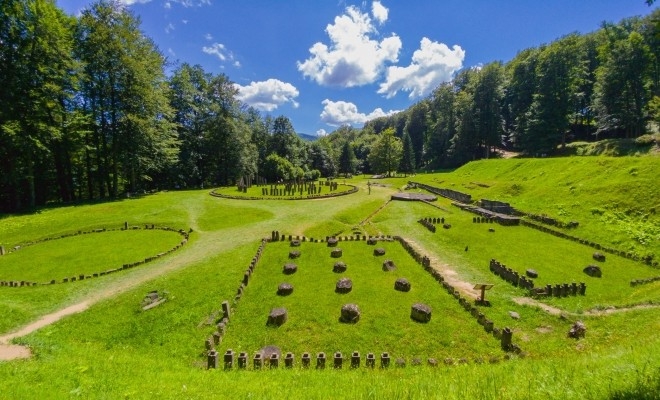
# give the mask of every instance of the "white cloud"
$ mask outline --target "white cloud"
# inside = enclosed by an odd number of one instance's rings
[[[321,85],[347,87],[359,86],[372,83],[381,76],[386,64],[397,62],[399,51],[402,45],[400,38],[394,34],[379,41],[370,36],[377,34],[376,30],[369,15],[361,12],[357,7],[349,6],[343,15],[335,17],[334,24],[330,24],[325,28],[330,40],[330,46],[317,41],[309,50],[312,56],[303,62],[297,62],[298,70]],[[383,18],[381,9],[377,18]]]
[[[240,67],[240,61],[235,60],[234,56],[232,52],[226,49],[224,45],[216,42],[208,46],[203,46],[202,51],[207,54],[215,56],[222,61],[228,61],[232,63],[236,67]]]
[[[326,130],[324,129],[320,129],[316,131],[316,135],[319,137],[326,136],[327,134]]]
[[[171,23],[169,23],[165,29],[165,31],[168,35],[171,31],[175,30],[175,26]]]
[[[152,0],[119,0],[120,3],[126,5],[140,4],[144,4],[149,2]]]
[[[368,121],[380,117],[388,116],[400,112],[397,110],[391,110],[385,113],[381,108],[377,108],[368,114],[359,112],[357,106],[353,103],[342,101],[333,101],[326,99],[321,103],[325,106],[320,116],[322,121],[328,125],[335,126],[363,124]]]
[[[381,24],[383,24],[388,18],[389,9],[383,6],[381,2],[379,1],[374,1],[372,4],[372,14],[375,19]]]
[[[213,37],[210,33],[206,33],[208,34],[204,34],[206,35],[204,36],[206,40],[210,41],[214,38]]]
[[[406,67],[390,66],[387,70],[385,82],[380,84],[378,94],[384,94],[388,99],[394,96],[400,91],[410,92],[409,97],[413,98],[425,96],[441,83],[451,80],[455,72],[462,68],[465,52],[460,46],[456,45],[451,49],[445,44],[432,41],[425,37],[421,40],[420,48],[414,52],[411,64]]]
[[[286,103],[291,103],[295,109],[300,105],[294,100],[299,94],[298,90],[291,84],[275,79],[267,79],[269,80],[258,82],[251,82],[248,86],[234,85],[239,91],[237,98],[247,104],[259,110],[269,112],[274,110]]]

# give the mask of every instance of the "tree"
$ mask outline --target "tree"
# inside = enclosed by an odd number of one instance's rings
[[[428,102],[424,100],[412,106],[407,114],[406,122],[403,135],[408,134],[411,140],[414,158],[412,160],[414,168],[420,168],[424,157],[424,144],[426,140],[428,106]]]
[[[399,165],[402,152],[402,147],[401,140],[394,135],[394,128],[387,128],[379,137],[372,147],[368,157],[369,162],[373,171],[377,173],[384,173],[388,176],[391,176],[391,172]]]
[[[105,1],[101,0],[82,12],[77,29],[76,55],[84,64],[84,71],[80,105],[89,116],[91,121],[87,138],[87,151],[86,158],[89,196],[94,197],[94,183],[99,197],[110,196],[116,198],[121,190],[135,190],[139,186],[152,180],[153,176],[166,169],[177,160],[178,145],[174,125],[171,121],[173,117],[167,96],[167,87],[163,70],[165,59],[151,40],[143,35],[139,28],[140,21],[117,1]]]
[[[414,162],[415,156],[413,145],[409,134],[405,132],[403,139],[402,151],[402,155],[400,161],[398,171],[407,174],[412,174],[415,170],[415,166]]]
[[[456,124],[455,111],[456,93],[452,84],[448,82],[440,85],[433,93],[430,101],[429,110],[429,119],[430,123],[429,130],[427,137],[425,158],[431,167],[439,167],[446,163],[446,156],[452,139],[456,132]]]
[[[352,146],[347,140],[342,147],[339,159],[339,173],[343,173],[346,177],[350,174],[354,174],[356,170],[357,161]]]
[[[7,210],[19,210],[25,205],[32,207],[38,204],[44,204],[50,195],[54,183],[49,177],[55,168],[61,199],[70,200],[74,195],[70,163],[75,139],[66,137],[68,133],[70,103],[76,83],[76,66],[71,56],[73,20],[57,8],[52,0],[16,0],[0,2],[0,101],[0,176],[0,206]]]
[[[273,130],[270,145],[272,151],[291,162],[295,166],[302,166],[304,163],[305,150],[305,145],[300,137],[296,133],[289,118],[282,116],[278,116],[273,123]]]
[[[601,47],[600,55],[601,59],[601,64],[596,73],[596,89],[595,98],[598,126],[598,132],[619,131],[624,133],[626,137],[636,137],[644,133],[648,102],[652,97],[649,89],[652,81],[649,74],[653,56],[640,33],[632,31],[625,38],[612,40],[606,45]]]

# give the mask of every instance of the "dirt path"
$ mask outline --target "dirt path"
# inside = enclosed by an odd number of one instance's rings
[[[416,251],[429,257],[431,261],[431,266],[442,274],[445,280],[446,281],[464,294],[475,299],[476,299],[481,295],[477,290],[473,289],[474,285],[471,283],[461,280],[456,271],[448,264],[441,262],[434,253],[430,252],[414,241],[406,239],[407,241]]]
[[[0,336],[0,360],[10,360],[18,358],[27,358],[31,356],[29,348],[22,346],[9,344],[10,340],[27,335],[39,329],[54,323],[67,316],[82,312],[98,302],[115,296],[165,274],[169,273],[206,258],[225,247],[232,247],[242,244],[243,241],[234,241],[230,244],[219,240],[221,236],[215,233],[206,235],[183,249],[180,254],[146,267],[140,268],[103,288],[86,296],[86,298],[64,308],[42,316],[17,330]]]

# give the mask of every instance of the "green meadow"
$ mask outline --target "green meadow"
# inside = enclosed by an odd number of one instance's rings
[[[658,158],[581,158],[478,161],[454,171],[380,180],[367,191],[368,176],[345,180],[359,189],[357,193],[327,199],[250,201],[212,197],[207,190],[164,192],[111,202],[44,208],[28,214],[0,216],[0,244],[9,250],[21,244],[23,248],[0,257],[0,279],[50,280],[112,268],[172,249],[182,238],[174,232],[151,230],[110,231],[39,242],[43,239],[88,230],[152,224],[191,231],[187,245],[149,263],[89,280],[18,288],[0,286],[0,337],[65,307],[86,303],[86,309],[10,341],[30,348],[31,358],[0,362],[0,397],[11,399],[54,398],[232,398],[377,399],[381,398],[504,399],[656,399],[660,389],[660,282],[630,287],[630,280],[660,276],[660,269],[608,253],[605,263],[593,260],[594,249],[525,227],[473,223],[473,216],[441,198],[432,206],[424,203],[388,201],[411,180],[470,193],[473,197],[507,201],[520,210],[580,224],[566,233],[614,248],[660,260],[660,192]],[[331,258],[327,244],[304,242],[296,249],[286,241],[267,244],[241,300],[233,304],[235,293],[262,239],[274,231],[320,239],[330,235],[398,235],[415,244],[449,278],[462,283],[463,297],[475,296],[470,287],[476,283],[494,283],[487,295],[492,307],[480,307],[497,327],[509,327],[522,354],[507,353],[397,242],[378,242],[387,254],[376,258],[365,241],[339,242],[343,258]],[[297,354],[294,369],[237,370],[207,369],[205,341],[214,331],[223,300],[233,302],[232,316],[218,351],[254,352],[269,344]],[[385,351],[407,360],[406,368],[302,369],[298,362],[302,351],[350,354],[354,350],[377,353]],[[536,284],[586,282],[585,296],[530,299],[525,290],[512,286],[488,271],[488,261],[493,258],[522,273],[531,268],[539,272]],[[433,308],[432,321],[423,325],[409,319],[412,303],[425,302]],[[358,303],[363,313],[356,325],[338,322],[341,304]],[[266,325],[268,313],[273,307],[287,307],[290,319],[279,328]],[[167,294],[165,303],[144,312],[141,305],[146,294],[154,290]],[[452,227],[431,232],[416,221],[425,217],[443,217]],[[588,327],[584,339],[567,338],[568,329],[579,319]],[[351,293],[335,294],[334,283],[343,276],[353,280]],[[395,292],[392,285],[398,276],[411,280],[411,292]],[[604,275],[592,279],[581,271],[588,264],[599,264]],[[438,367],[410,365],[413,357],[439,359]],[[280,282],[291,282],[295,292],[283,298],[275,293]],[[282,266],[289,261],[298,264],[298,273],[284,276]],[[331,268],[337,259],[347,263],[346,273],[334,273]],[[381,268],[384,259],[393,259],[398,269],[386,273]],[[469,360],[464,364],[444,365],[445,358]],[[299,259],[287,259],[293,248],[302,252]]]

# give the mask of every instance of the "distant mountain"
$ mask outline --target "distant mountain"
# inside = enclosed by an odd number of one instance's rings
[[[318,139],[318,136],[301,133],[297,133],[299,137],[306,141],[314,141]]]

